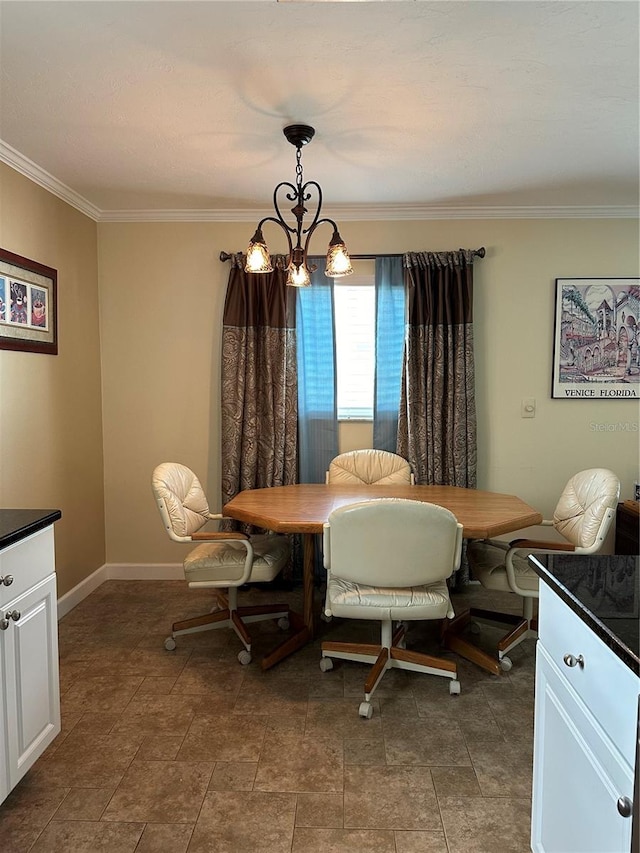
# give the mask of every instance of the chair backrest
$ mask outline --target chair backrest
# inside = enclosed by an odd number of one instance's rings
[[[462,527],[450,511],[434,504],[403,499],[383,498],[346,505],[333,511],[324,527],[324,562],[332,577],[338,577],[355,583],[392,588],[401,588],[433,583],[446,578],[460,565],[462,538]]]
[[[336,457],[331,461],[326,477],[326,482],[332,484],[410,484],[414,481],[409,463],[402,457],[391,452],[372,449],[362,449],[344,453]]]
[[[210,517],[209,505],[203,489],[196,475],[187,467],[179,463],[168,462],[158,465],[154,470],[152,476],[152,489],[161,515],[169,536],[176,541],[189,541],[189,537],[203,526]]]
[[[579,472],[570,478],[564,489],[554,512],[553,523],[556,530],[575,545],[577,553],[592,553],[599,550],[614,518],[620,491],[620,483],[618,477],[609,469],[595,468]]]

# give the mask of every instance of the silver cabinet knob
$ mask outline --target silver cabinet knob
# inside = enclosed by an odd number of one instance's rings
[[[5,619],[11,619],[16,622],[21,618],[21,614],[19,610],[14,610],[12,611],[8,611],[5,615]]]
[[[4,619],[0,619],[0,630],[4,631],[8,629],[10,623],[8,619],[2,618]]]
[[[0,581],[3,585],[8,586],[12,584],[14,579],[12,575],[8,575],[4,577],[0,576]]]
[[[585,663],[584,659],[582,655],[575,656],[569,653],[564,655],[563,660],[566,665],[571,668],[578,666],[581,668],[584,668]]]
[[[619,814],[623,817],[627,818],[631,816],[633,804],[629,797],[623,796],[618,799],[617,803],[617,807]]]

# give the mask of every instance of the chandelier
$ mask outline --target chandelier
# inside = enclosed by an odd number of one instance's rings
[[[284,127],[283,132],[286,138],[296,149],[296,176],[295,185],[286,181],[281,182],[274,188],[273,201],[276,215],[263,218],[259,223],[247,249],[245,271],[249,273],[267,273],[273,270],[271,258],[262,231],[262,226],[267,222],[273,222],[280,226],[287,238],[288,244],[287,267],[287,285],[305,287],[311,284],[310,274],[317,266],[308,264],[308,250],[310,241],[318,226],[328,222],[333,228],[333,235],[329,244],[326,259],[325,276],[332,278],[343,277],[353,272],[349,254],[334,221],[328,217],[320,218],[322,203],[322,189],[316,181],[303,182],[303,169],[301,161],[301,148],[311,141],[315,133],[314,127],[298,124]],[[278,194],[286,188],[285,199],[296,204],[290,210],[295,218],[295,225],[288,224],[282,215],[278,201]],[[304,216],[309,212],[304,204],[312,198],[311,190],[315,190],[318,198],[315,213],[309,226],[304,228]]]

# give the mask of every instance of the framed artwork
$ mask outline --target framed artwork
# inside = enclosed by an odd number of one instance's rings
[[[0,349],[17,350],[57,355],[58,350],[57,335],[57,270],[0,248]]]
[[[640,304],[640,278],[560,278],[556,280],[552,397],[560,399],[637,399],[640,395]]]

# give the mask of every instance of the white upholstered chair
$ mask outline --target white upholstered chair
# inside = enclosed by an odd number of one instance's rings
[[[553,519],[543,521],[542,525],[551,526],[564,538],[559,541],[546,541],[535,539],[515,539],[510,542],[495,540],[472,541],[467,547],[467,555],[472,575],[488,590],[512,592],[522,598],[523,614],[519,616],[474,608],[459,615],[448,627],[445,637],[447,647],[494,674],[510,670],[513,665],[508,653],[526,638],[537,636],[537,623],[533,616],[533,600],[538,597],[538,577],[527,558],[529,554],[561,553],[592,554],[600,550],[614,518],[619,496],[620,485],[618,477],[609,469],[595,468],[582,471],[572,476],[565,486],[554,512]],[[509,628],[508,632],[500,639],[495,657],[480,649],[460,634],[470,623],[478,631],[476,623],[483,622]]]
[[[339,642],[322,642],[320,667],[324,672],[333,668],[332,657],[371,663],[373,667],[365,682],[364,699],[359,709],[360,716],[372,717],[371,697],[386,670],[394,667],[450,678],[450,694],[460,693],[456,662],[405,649],[403,622],[413,620],[441,620],[454,617],[446,580],[460,564],[462,527],[450,511],[436,505],[416,501],[389,498],[359,502],[335,509],[324,526],[324,564],[327,571],[326,614],[360,620],[378,620],[381,624],[381,642],[376,645]]]
[[[208,532],[200,530],[209,520],[220,520],[222,516],[210,512],[206,496],[196,475],[187,467],[178,463],[168,462],[155,467],[152,478],[152,490],[166,530],[171,539],[177,542],[197,544],[184,559],[184,572],[190,588],[214,588],[217,605],[210,613],[173,623],[171,635],[165,640],[165,649],[172,650],[176,648],[175,638],[180,635],[220,628],[232,628],[244,646],[238,655],[239,663],[248,664],[251,659],[251,638],[244,623],[276,619],[281,628],[286,629],[289,624],[289,606],[284,604],[238,607],[237,600],[238,588],[248,582],[268,582],[273,580],[287,564],[289,557],[289,545],[287,537],[272,534],[249,537],[239,532]],[[223,589],[229,590],[225,596]]]
[[[339,455],[332,460],[326,475],[326,483],[331,484],[408,484],[414,484],[414,478],[409,463],[399,455],[386,451],[371,449],[361,449],[347,452]]]

